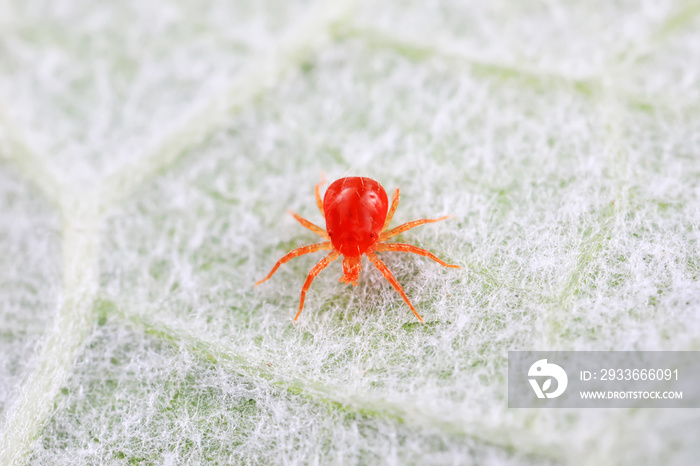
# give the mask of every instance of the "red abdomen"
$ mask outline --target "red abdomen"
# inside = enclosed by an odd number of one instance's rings
[[[333,247],[346,256],[361,256],[370,247],[377,242],[388,211],[388,200],[386,192],[379,183],[369,178],[361,177],[345,177],[337,180],[330,185],[324,196],[323,205],[326,222],[326,229],[330,236]]]

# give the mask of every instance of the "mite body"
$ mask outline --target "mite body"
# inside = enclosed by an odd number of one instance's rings
[[[323,237],[326,241],[294,249],[279,260],[266,277],[255,284],[257,285],[269,279],[281,265],[297,256],[323,250],[332,251],[311,269],[302,288],[299,309],[294,319],[296,322],[303,308],[306,293],[315,277],[332,261],[343,255],[343,275],[338,281],[356,286],[361,268],[361,258],[364,253],[402,297],[419,320],[423,321],[400,285],[385,264],[379,258],[375,252],[389,251],[410,252],[425,256],[446,267],[459,268],[459,266],[446,263],[428,251],[406,243],[385,243],[387,239],[417,226],[442,220],[448,216],[435,219],[421,219],[406,223],[387,231],[388,226],[398,206],[399,200],[399,189],[394,190],[390,209],[386,192],[377,181],[364,177],[347,177],[336,180],[329,186],[322,201],[320,194],[320,188],[324,181],[315,186],[315,194],[317,205],[326,222],[325,230],[295,213],[291,213],[304,227]]]

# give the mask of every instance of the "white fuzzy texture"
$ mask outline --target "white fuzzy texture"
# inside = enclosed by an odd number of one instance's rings
[[[698,410],[511,410],[507,408],[507,350],[700,350],[700,9],[684,2],[285,2],[178,1],[172,2],[17,1],[0,4],[0,393],[0,463],[67,464],[306,463],[475,464],[684,464],[700,455]],[[340,285],[341,263],[333,263],[314,281],[298,324],[292,325],[303,281],[320,254],[295,258],[262,286],[252,287],[288,249],[319,240],[284,213],[288,208],[323,226],[312,195],[322,169],[330,180],[351,174],[371,177],[403,194],[393,223],[448,214],[451,219],[404,233],[399,239],[430,250],[463,269],[445,269],[425,258],[401,253],[381,254],[427,323],[421,326],[399,296],[366,260],[358,288]]]

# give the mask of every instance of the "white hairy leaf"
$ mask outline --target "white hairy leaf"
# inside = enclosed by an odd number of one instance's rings
[[[404,1],[166,1],[9,0],[0,5],[0,464],[365,464],[686,464],[699,455],[697,410],[519,410],[507,408],[508,350],[699,350],[700,341],[700,10],[690,2]],[[452,218],[403,233],[398,240],[425,248],[462,269],[446,269],[424,257],[399,253],[379,253],[427,323],[422,326],[383,276],[365,260],[358,287],[338,283],[343,268],[338,260],[314,280],[299,321],[293,325],[303,281],[322,253],[294,258],[262,285],[253,287],[288,250],[320,240],[284,212],[289,208],[323,227],[312,190],[322,170],[330,181],[348,175],[370,176],[391,192],[400,187],[401,201],[392,224],[447,215]]]

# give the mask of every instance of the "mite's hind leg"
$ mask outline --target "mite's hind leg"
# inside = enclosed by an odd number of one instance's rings
[[[324,243],[319,243],[301,247],[291,251],[280,259],[274,266],[268,275],[263,279],[255,283],[255,287],[256,286],[264,282],[270,278],[277,270],[281,265],[287,262],[293,258],[301,255],[311,253],[322,250],[329,250],[333,248],[330,242],[322,242]]]
[[[374,252],[368,251],[366,254],[369,259],[379,270],[383,275],[401,296],[421,323],[425,323],[421,317],[417,312],[407,296],[404,291],[402,287],[395,278],[391,272],[383,262],[379,258]]]
[[[329,255],[325,257],[311,269],[304,284],[302,288],[300,300],[299,309],[293,321],[296,322],[302,311],[305,299],[306,293],[310,287],[313,280],[318,274],[334,260],[341,254],[337,251],[332,251]]]
[[[427,257],[433,260],[443,266],[453,268],[461,268],[460,266],[446,263],[430,252],[412,245],[403,243],[380,243],[375,246],[374,250],[379,252],[384,251],[405,252],[409,252]]]
[[[383,226],[381,232],[385,231],[388,227],[390,222],[392,219],[394,214],[397,209],[399,202],[399,189],[397,188],[394,192],[392,196],[392,203],[387,215]]]
[[[325,217],[322,199],[320,195],[320,187],[324,184],[326,183],[325,173],[321,172],[321,182],[316,185],[315,188],[315,197],[317,205],[321,213],[324,217],[325,220]]]

